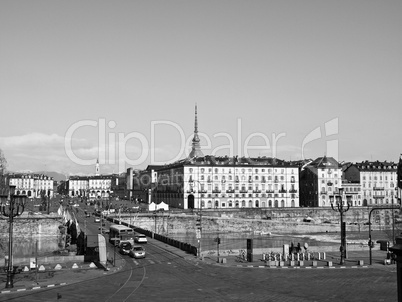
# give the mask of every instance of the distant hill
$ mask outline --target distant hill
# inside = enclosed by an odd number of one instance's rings
[[[45,171],[37,171],[39,172],[35,172],[35,174],[43,174],[49,176],[53,178],[53,180],[58,181],[56,182],[64,181],[66,180],[66,176],[63,174],[57,172]]]

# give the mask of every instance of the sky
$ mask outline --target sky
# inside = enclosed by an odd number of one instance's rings
[[[195,105],[198,111],[198,128],[203,153],[207,155],[268,156],[288,160],[333,156],[338,160],[356,162],[366,160],[397,161],[402,151],[402,141],[399,136],[402,89],[402,1],[339,0],[251,1],[224,0],[204,1],[88,1],[28,1],[2,0],[0,4],[0,95],[1,102],[0,147],[7,159],[9,171],[54,171],[69,175],[94,174],[95,161],[99,159],[102,174],[122,172],[129,167],[144,169],[147,165],[170,163],[186,157],[190,150],[194,127]]]

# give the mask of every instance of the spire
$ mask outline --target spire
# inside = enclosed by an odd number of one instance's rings
[[[189,158],[198,157],[202,157],[204,156],[201,150],[200,144],[200,140],[198,136],[198,127],[197,108],[197,103],[195,106],[195,115],[194,132],[194,136],[192,142],[192,149],[189,155]]]
[[[100,175],[99,160],[97,159],[95,170],[95,174],[96,176]]]

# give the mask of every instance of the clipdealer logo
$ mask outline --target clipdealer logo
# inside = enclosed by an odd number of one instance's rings
[[[64,142],[65,152],[69,159],[76,164],[86,166],[94,165],[98,159],[100,164],[118,165],[119,171],[125,170],[127,166],[137,166],[142,164],[149,159],[150,165],[160,165],[169,162],[175,162],[189,155],[193,134],[186,138],[185,133],[180,125],[174,122],[166,120],[152,121],[150,124],[150,138],[139,132],[134,131],[126,134],[122,132],[116,132],[110,131],[116,128],[116,121],[107,121],[104,117],[97,120],[84,120],[76,122],[69,127],[66,132]],[[248,135],[243,138],[242,121],[239,117],[237,121],[236,135],[223,132],[216,133],[211,136],[201,132],[197,133],[203,143],[200,150],[210,150],[207,154],[214,155],[224,152],[231,158],[235,155],[240,156],[250,157],[250,151],[259,151],[264,152],[271,151],[271,157],[276,158],[280,139],[286,137],[286,133],[272,133],[270,138],[265,134],[261,132],[254,132]],[[325,123],[324,128],[318,127],[307,134],[302,141],[300,149],[302,159],[305,159],[306,146],[314,141],[325,140],[326,144],[326,155],[338,159],[338,140],[330,138],[339,133],[338,117]],[[179,140],[178,151],[167,160],[159,161],[156,158],[157,142],[156,144],[157,127],[170,127],[177,131]],[[91,158],[84,158],[77,155],[73,147],[74,135],[81,129],[86,127],[97,128],[97,138],[96,155]],[[213,148],[213,139],[223,139],[227,140],[228,144],[221,144]],[[140,146],[133,151],[128,149],[128,144],[134,142]],[[251,145],[252,139],[259,139],[264,144],[255,145]]]

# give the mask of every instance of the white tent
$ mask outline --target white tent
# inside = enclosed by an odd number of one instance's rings
[[[151,211],[155,211],[157,208],[156,204],[153,202],[152,201],[149,205],[148,210]]]
[[[165,203],[162,201],[161,203],[157,204],[156,204],[153,202],[150,203],[148,209],[150,211],[154,211],[161,210],[168,211],[169,209],[169,205]]]
[[[162,210],[163,209],[164,211],[168,211],[169,209],[169,205],[165,203],[162,201],[162,202],[156,205],[156,209],[158,210]]]

